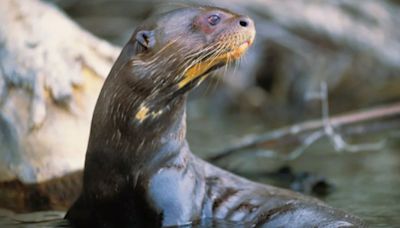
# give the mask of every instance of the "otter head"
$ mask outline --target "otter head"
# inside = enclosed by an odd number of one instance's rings
[[[129,71],[135,76],[132,80],[136,83],[136,87],[146,94],[144,99],[139,106],[136,119],[144,121],[152,112],[154,117],[172,100],[198,85],[212,71],[232,61],[239,59],[253,42],[255,35],[255,29],[253,21],[249,18],[220,8],[200,6],[178,9],[147,21],[137,28],[128,44],[134,47],[134,54],[129,63]]]

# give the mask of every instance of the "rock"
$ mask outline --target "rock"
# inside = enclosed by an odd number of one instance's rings
[[[18,180],[25,184],[43,182],[82,169],[92,112],[103,81],[119,51],[119,49],[83,30],[54,6],[37,0],[3,0],[0,4],[0,76],[0,182]]]

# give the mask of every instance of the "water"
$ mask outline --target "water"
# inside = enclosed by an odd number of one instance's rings
[[[335,151],[332,145],[328,139],[322,140],[313,145],[299,158],[294,161],[286,162],[277,159],[265,158],[251,154],[234,157],[223,163],[224,167],[243,173],[257,181],[269,184],[276,183],[270,177],[260,175],[256,176],[251,173],[261,173],[266,170],[275,170],[283,165],[288,165],[295,171],[306,171],[323,176],[335,186],[335,190],[327,196],[321,199],[328,204],[360,217],[373,227],[400,227],[400,130],[395,130],[372,133],[364,133],[355,137],[345,139],[354,144],[376,142],[386,139],[386,144],[381,150],[361,151],[356,153]],[[239,120],[237,115],[223,118],[210,120],[203,119],[193,126],[194,134],[189,135],[192,150],[196,152],[204,151],[204,154],[209,155],[218,147],[217,151],[237,141],[245,133],[266,132],[269,127],[262,124],[264,120],[253,116]],[[204,147],[203,139],[208,141],[208,147],[215,149],[211,150]],[[204,126],[208,127],[208,133],[204,132]],[[195,137],[198,133],[203,137]]]
[[[57,211],[46,211],[20,214],[16,214],[10,211],[4,209],[0,209],[0,227],[4,228],[9,227],[33,228],[40,227],[68,227],[68,222],[63,219],[65,212]]]
[[[283,165],[289,165],[296,171],[308,171],[325,177],[335,185],[335,191],[321,199],[333,206],[359,216],[373,227],[400,227],[400,221],[400,162],[400,133],[391,131],[363,135],[355,140],[359,142],[370,142],[379,140],[383,138],[388,139],[388,144],[380,151],[364,151],[356,153],[336,153],[328,140],[322,140],[310,147],[305,154],[295,161],[285,162],[280,160],[260,157],[253,155],[236,157],[223,164],[233,170],[250,173],[256,171],[273,170]],[[271,127],[261,124],[263,120],[252,116],[245,117],[236,115],[208,118],[189,113],[192,117],[189,124],[188,135],[192,150],[204,158],[235,142],[244,135],[248,133],[262,133]],[[0,210],[0,227],[69,227],[67,222],[62,219],[65,212],[61,211],[39,212],[24,214],[15,214],[6,210]],[[202,227],[216,226],[221,227],[232,227],[232,224],[222,221],[205,221]],[[265,183],[275,183],[270,177],[259,175],[248,175],[257,181]]]

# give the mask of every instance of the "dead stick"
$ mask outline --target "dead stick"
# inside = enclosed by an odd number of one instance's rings
[[[276,140],[281,138],[306,132],[323,128],[324,124],[323,120],[312,120],[286,127],[281,128],[264,134],[248,137],[238,144],[221,152],[214,156],[207,159],[214,162],[231,155],[239,151],[252,148],[263,143],[267,141]],[[329,121],[333,127],[338,127],[346,125],[359,123],[376,119],[392,117],[400,114],[400,102],[398,102],[393,104],[381,106],[367,110],[344,114],[332,117]]]

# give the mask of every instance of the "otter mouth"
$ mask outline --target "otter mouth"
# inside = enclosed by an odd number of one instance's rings
[[[250,41],[252,40],[248,40],[242,43],[237,47],[233,49],[230,49],[225,55],[227,60],[236,60],[240,58],[246,51],[250,46],[252,42]]]

